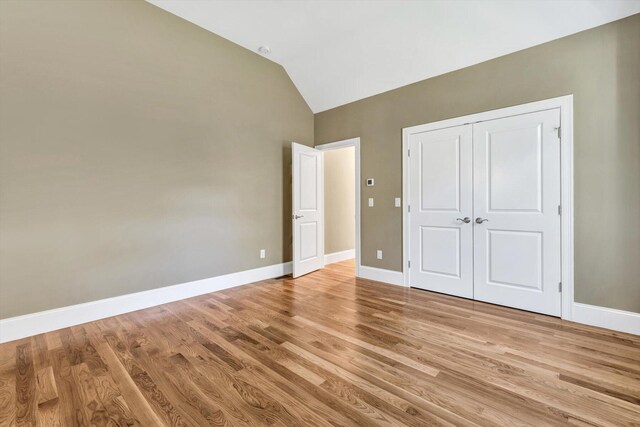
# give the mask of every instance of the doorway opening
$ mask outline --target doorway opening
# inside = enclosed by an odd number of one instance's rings
[[[325,265],[337,263],[341,263],[340,267],[350,271],[355,275],[356,261],[356,188],[357,184],[356,173],[356,145],[342,145],[326,147],[327,145],[316,147],[324,152],[324,194],[325,224],[324,228],[325,246]]]

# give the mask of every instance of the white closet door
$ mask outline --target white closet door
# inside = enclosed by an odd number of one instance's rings
[[[455,127],[425,132],[411,135],[409,140],[410,152],[410,284],[415,287],[469,298],[473,297],[472,221],[472,132],[471,125]]]
[[[474,299],[557,316],[561,315],[561,294],[559,288],[561,277],[561,220],[559,213],[561,183],[560,178],[560,142],[557,129],[560,125],[560,110],[555,109],[482,122],[473,125],[474,169]]]

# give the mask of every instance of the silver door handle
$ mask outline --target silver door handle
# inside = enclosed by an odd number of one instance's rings
[[[486,219],[484,219],[479,217],[477,218],[476,218],[475,222],[478,224],[482,224],[482,223],[490,220]]]
[[[471,219],[468,217],[464,217],[466,218],[458,218],[455,220],[460,221],[464,223],[468,223],[467,224],[471,222]]]
[[[293,218],[296,219],[302,218],[305,216],[303,215],[293,215]]]

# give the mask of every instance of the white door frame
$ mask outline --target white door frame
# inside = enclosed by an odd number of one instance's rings
[[[360,277],[361,257],[361,202],[360,198],[361,190],[360,165],[360,137],[348,139],[314,146],[314,148],[322,151],[326,151],[348,147],[355,147],[355,265],[355,273],[356,277]]]
[[[410,219],[409,208],[409,136],[416,133],[473,123],[556,108],[560,108],[561,164],[561,201],[562,211],[561,220],[562,246],[561,250],[562,280],[562,319],[572,320],[572,308],[574,300],[574,257],[573,200],[573,94],[560,97],[504,108],[478,113],[431,123],[404,128],[402,132],[402,163],[403,173],[402,177],[403,193],[403,282],[406,287],[410,286],[410,272],[408,267],[410,250],[409,223]]]

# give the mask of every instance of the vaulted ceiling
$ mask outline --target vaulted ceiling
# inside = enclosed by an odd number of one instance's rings
[[[549,41],[584,30],[640,12],[640,0],[310,0],[148,0],[149,2],[253,51],[266,44],[272,51],[267,57],[283,66],[313,111],[318,112]]]

